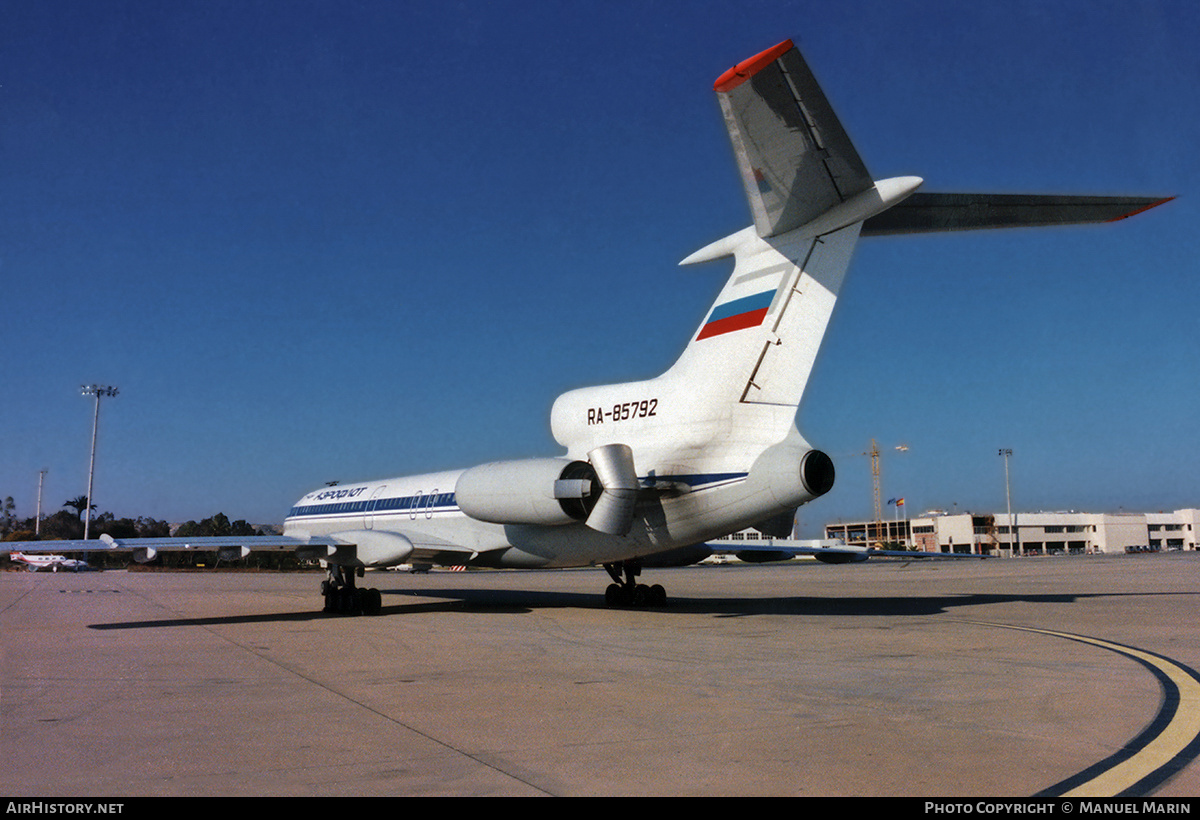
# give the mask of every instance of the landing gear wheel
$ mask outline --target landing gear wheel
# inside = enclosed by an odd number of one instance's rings
[[[329,578],[321,583],[321,591],[324,601],[323,611],[327,613],[350,615],[378,615],[382,608],[382,599],[379,590],[372,588],[358,588],[355,584],[355,569],[329,565]]]
[[[666,590],[660,585],[649,586],[635,582],[641,571],[640,561],[629,561],[618,564],[606,564],[605,568],[615,582],[607,587],[605,594],[605,602],[608,607],[631,606],[640,608],[666,606]]]
[[[665,606],[666,602],[666,594],[665,589],[661,584],[656,584],[649,587],[648,605],[658,607]]]
[[[605,601],[607,606],[611,607],[620,605],[623,595],[623,591],[620,585],[614,583],[609,585],[605,592]]]
[[[633,598],[632,602],[634,606],[639,607],[647,606],[649,602],[649,587],[643,584],[639,584],[634,587],[633,594]]]

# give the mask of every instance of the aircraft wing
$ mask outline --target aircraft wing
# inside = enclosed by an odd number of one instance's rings
[[[81,552],[129,552],[137,563],[146,563],[162,552],[215,552],[221,560],[236,560],[248,556],[251,552],[274,551],[294,552],[303,560],[321,559],[350,565],[383,566],[413,561],[445,565],[459,564],[478,554],[475,550],[430,536],[415,534],[387,533],[362,530],[327,536],[220,536],[210,537],[114,538],[106,534],[97,539],[24,542],[6,543],[6,548],[30,554]]]
[[[908,560],[935,560],[971,558],[982,559],[987,556],[964,553],[948,553],[902,550],[890,550],[853,546],[837,540],[794,541],[780,540],[771,540],[758,545],[748,541],[743,545],[723,543],[709,543],[705,545],[714,554],[731,554],[748,563],[762,563],[788,559],[799,556],[811,556],[822,562],[835,564],[864,562],[872,558],[896,558]]]
[[[237,536],[185,538],[179,537],[114,538],[106,534],[96,539],[76,539],[11,542],[15,549],[27,553],[102,552],[108,550],[129,550],[141,548],[151,548],[161,551],[214,551],[225,547],[252,546],[256,551],[268,549],[279,550],[296,548],[307,545],[334,543],[333,539],[326,537],[306,538],[291,536]]]
[[[129,551],[138,562],[149,561],[160,552],[216,552],[224,559],[241,558],[253,551],[296,551],[311,548],[318,549],[337,546],[339,542],[331,537],[253,536],[130,538],[116,539],[105,534],[96,539],[83,539],[27,542],[14,542],[15,548],[26,553],[106,552]]]

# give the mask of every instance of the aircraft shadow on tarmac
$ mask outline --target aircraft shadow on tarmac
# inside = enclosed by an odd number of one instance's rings
[[[683,614],[706,614],[720,618],[771,615],[865,617],[920,617],[942,614],[961,608],[1007,603],[1052,604],[1073,603],[1085,599],[1181,595],[1194,596],[1200,593],[1163,593],[1009,594],[979,594],[891,597],[822,597],[800,596],[752,598],[705,598],[671,597],[665,607],[616,609],[661,617]],[[607,609],[603,594],[518,589],[510,590],[445,587],[414,590],[381,590],[383,596],[416,598],[410,603],[385,604],[376,618],[439,612],[525,614],[541,610],[562,608]],[[112,630],[169,627],[301,622],[349,617],[315,611],[220,615],[90,624],[89,629]]]

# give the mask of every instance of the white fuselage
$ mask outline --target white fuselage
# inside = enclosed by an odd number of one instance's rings
[[[652,555],[705,541],[778,514],[811,497],[789,479],[786,462],[780,470],[766,457],[748,471],[710,474],[666,475],[651,472],[641,479],[647,490],[638,503],[634,526],[627,535],[609,535],[576,522],[555,526],[491,523],[470,518],[457,505],[454,489],[462,470],[327,487],[308,493],[295,504],[285,522],[285,535],[305,537],[367,532],[399,534],[428,551],[435,551],[439,542],[473,551],[476,565],[535,568],[573,567],[603,564]],[[786,441],[774,449],[799,462],[804,446]]]

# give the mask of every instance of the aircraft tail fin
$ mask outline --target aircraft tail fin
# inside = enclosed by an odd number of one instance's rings
[[[872,188],[874,182],[801,54],[789,39],[733,67],[719,77],[713,86],[721,106],[759,237],[777,236],[809,223],[834,207]]]
[[[873,180],[797,48],[788,40],[728,70],[714,83],[755,224],[690,255],[682,265],[733,256],[734,271],[679,359],[662,377],[646,382],[578,389],[559,397],[551,413],[554,437],[576,455],[613,440],[635,445],[639,453],[658,450],[664,441],[677,441],[675,451],[710,454],[723,448],[740,459],[788,436],[863,222],[907,197],[922,183],[918,177]]]
[[[714,83],[755,225],[693,253],[681,265],[733,256],[736,268],[672,372],[685,382],[710,384],[711,401],[719,405],[771,405],[782,409],[781,416],[795,415],[864,220],[885,211],[910,196],[922,182],[917,176],[874,181],[804,59],[789,39],[727,70]],[[772,437],[786,432],[773,425]]]

